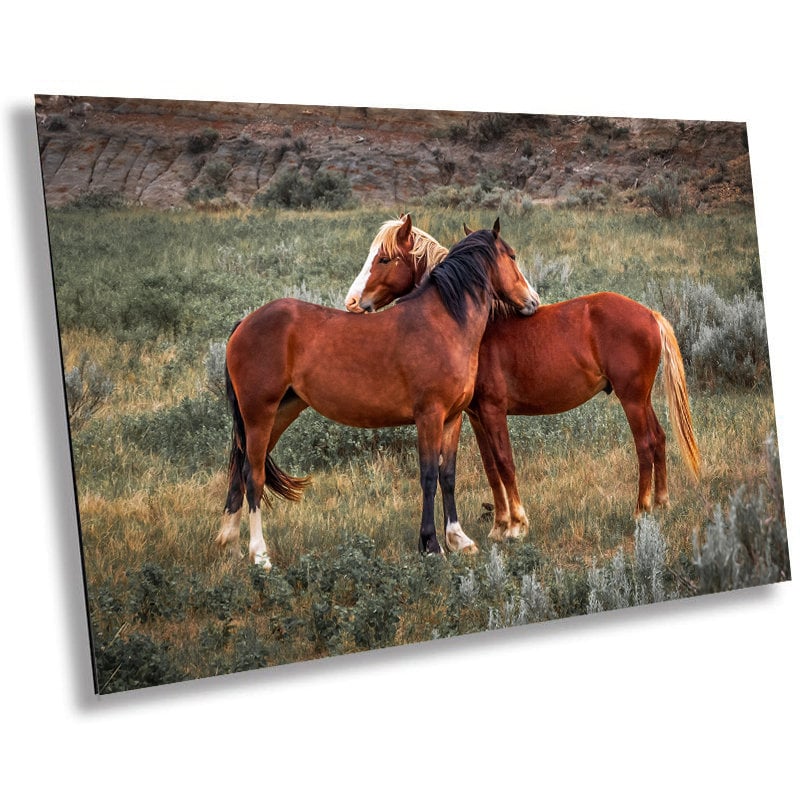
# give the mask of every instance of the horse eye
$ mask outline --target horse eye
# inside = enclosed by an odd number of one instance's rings
[[[379,259],[379,263],[382,264],[386,264],[390,263],[390,259],[386,257],[383,257]]]

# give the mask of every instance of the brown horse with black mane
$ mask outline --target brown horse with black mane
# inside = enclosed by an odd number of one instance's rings
[[[423,500],[419,547],[423,553],[440,553],[433,515],[437,479],[441,485],[445,518],[445,545],[452,550],[475,550],[475,543],[462,532],[455,510],[454,495],[456,452],[463,411],[472,397],[478,361],[478,350],[495,298],[510,304],[524,314],[533,314],[538,301],[516,265],[513,249],[499,236],[499,219],[493,230],[478,231],[466,237],[404,303],[379,315],[359,316],[293,299],[279,299],[258,309],[236,325],[228,341],[226,356],[226,385],[234,419],[229,475],[229,491],[217,544],[237,552],[243,499],[246,494],[249,511],[251,561],[268,569],[271,565],[262,531],[260,504],[266,488],[287,499],[298,499],[307,482],[284,474],[269,455],[286,428],[309,406],[334,421],[356,427],[380,427],[416,424]]]
[[[637,514],[668,503],[665,434],[652,407],[651,394],[659,364],[663,362],[664,382],[670,416],[684,459],[696,477],[699,470],[699,453],[693,431],[682,358],[672,327],[661,314],[617,293],[603,292],[543,306],[530,318],[501,314],[489,322],[480,348],[478,373],[473,398],[468,410],[494,500],[496,518],[489,538],[500,540],[526,535],[529,523],[519,495],[506,415],[539,415],[561,413],[579,406],[601,391],[617,394],[633,435],[639,466]],[[375,239],[364,266],[347,295],[346,308],[354,312],[375,311],[406,294],[429,273],[433,275],[448,251],[428,234],[412,226],[410,215],[385,223]]]

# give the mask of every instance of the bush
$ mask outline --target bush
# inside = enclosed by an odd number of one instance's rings
[[[185,680],[187,676],[173,665],[167,646],[152,640],[148,635],[134,633],[126,638],[118,637],[107,643],[101,640],[96,641],[96,666],[99,692],[102,694],[161,685]]]
[[[312,203],[316,207],[320,207],[331,210],[344,209],[352,204],[352,188],[348,179],[343,174],[327,170],[316,172],[311,184]]]
[[[159,455],[171,462],[180,465],[189,475],[205,469],[212,470],[217,469],[226,462],[229,444],[231,422],[225,404],[207,392],[195,398],[184,398],[178,405],[153,412],[122,418],[122,434],[125,439],[146,451]]]
[[[566,256],[562,256],[546,263],[542,254],[538,253],[534,257],[533,266],[528,268],[528,273],[527,277],[538,293],[543,296],[549,296],[556,294],[563,296],[566,292],[573,269],[570,259]]]
[[[559,205],[565,208],[575,208],[594,209],[607,203],[607,197],[602,191],[594,189],[585,188],[581,189],[565,198]]]
[[[108,376],[99,369],[96,364],[90,361],[88,353],[82,352],[77,365],[65,373],[64,380],[69,421],[73,433],[83,427],[88,421],[108,400],[113,390],[113,383]]]
[[[344,175],[331,171],[317,171],[312,180],[304,176],[299,169],[289,169],[276,176],[265,191],[255,196],[254,205],[261,207],[280,207],[293,209],[312,208],[322,208],[332,210],[346,208],[352,204],[352,186]]]
[[[651,284],[647,291],[647,304],[658,308],[671,323],[675,331],[687,370],[693,380],[709,388],[725,385],[755,387],[769,385],[771,372],[763,301],[757,294],[749,290],[729,302],[719,296],[713,286],[685,279],[681,282],[671,281],[667,287],[657,288]]]
[[[43,124],[50,131],[55,132],[64,131],[69,127],[66,118],[60,114],[52,114],[47,117]]]
[[[122,194],[118,191],[107,188],[99,188],[84,191],[68,204],[70,208],[83,210],[96,209],[118,209],[123,208],[126,204]]]
[[[294,570],[287,578],[299,588],[306,589],[311,599],[311,623],[308,634],[319,651],[343,652],[353,648],[360,650],[386,646],[394,641],[402,607],[401,586],[398,569],[376,555],[374,541],[366,536],[357,534],[338,547],[334,558],[309,555],[302,557],[299,569]]]
[[[489,185],[488,176],[482,176],[477,183],[471,186],[462,186],[450,185],[437,187],[417,201],[423,205],[442,208],[466,210],[477,208],[488,208],[506,215],[513,215],[521,211],[529,211],[533,206],[533,198],[518,189]]]
[[[266,191],[256,195],[255,202],[257,206],[270,207],[281,207],[293,209],[310,207],[312,199],[311,182],[296,169],[285,171],[274,177]]]
[[[683,211],[684,205],[683,196],[676,180],[670,175],[658,175],[651,183],[641,189],[640,194],[657,216],[669,219],[676,217]]]
[[[643,516],[637,522],[634,534],[634,553],[632,561],[627,560],[621,547],[606,566],[599,567],[595,564],[587,573],[589,592],[587,608],[590,613],[658,602],[671,598],[665,585],[666,569],[666,544],[657,521],[653,517]]]
[[[226,160],[217,158],[207,162],[203,169],[203,173],[214,187],[221,187],[225,182],[232,170],[232,165]]]
[[[182,619],[184,614],[188,592],[180,590],[179,583],[183,571],[175,567],[169,571],[157,564],[147,563],[137,570],[128,572],[130,598],[129,603],[130,610],[136,620],[146,622],[158,617],[169,619]]]
[[[290,472],[303,473],[337,467],[354,461],[372,462],[378,454],[414,453],[416,446],[416,431],[413,425],[371,429],[350,427],[333,422],[311,410],[306,410],[285,432],[276,446],[274,456],[279,465]]]
[[[697,583],[696,592],[700,594],[725,591],[783,581],[791,579],[788,545],[778,453],[773,435],[765,443],[767,466],[767,484],[754,490],[741,486],[731,497],[726,511],[717,505],[713,520],[706,527],[702,540],[695,534],[693,546],[693,562]]]
[[[207,354],[204,361],[204,365],[206,373],[206,388],[219,400],[225,402],[227,397],[225,377],[226,353],[227,343],[224,341],[210,342]]]
[[[187,142],[187,151],[193,154],[197,154],[209,151],[215,145],[221,135],[215,130],[211,128],[207,128],[202,131],[191,135]]]

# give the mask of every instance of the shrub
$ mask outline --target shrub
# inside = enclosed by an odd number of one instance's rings
[[[318,170],[311,181],[305,177],[298,168],[286,170],[275,177],[265,191],[258,194],[254,199],[254,205],[262,207],[281,207],[293,209],[309,208],[342,209],[352,205],[352,187],[345,175],[327,170]]]
[[[565,208],[576,208],[593,209],[606,204],[608,199],[603,192],[595,189],[583,188],[565,198],[559,205]]]
[[[163,617],[168,619],[183,618],[188,592],[185,587],[179,587],[179,580],[183,572],[175,567],[170,572],[157,564],[145,563],[137,571],[128,571],[129,591],[129,608],[135,619],[141,622],[147,622],[156,617]]]
[[[326,170],[316,172],[311,184],[312,204],[316,207],[320,207],[332,210],[347,208],[352,202],[352,188],[348,179],[341,173]]]
[[[413,426],[370,429],[350,427],[333,422],[311,410],[307,410],[287,429],[276,446],[274,457],[281,467],[289,471],[306,473],[310,471],[326,469],[357,461],[373,461],[377,454],[414,453],[416,444],[416,432]]]
[[[126,638],[118,637],[107,643],[100,639],[96,639],[96,666],[99,692],[102,694],[161,685],[184,680],[188,677],[172,663],[168,647],[164,644],[153,641],[149,636],[139,633],[134,633]]]
[[[97,365],[89,360],[88,353],[82,352],[77,365],[65,373],[64,380],[69,422],[73,432],[83,427],[88,421],[108,400],[113,390],[113,383],[107,375],[101,371]]]
[[[115,297],[117,320],[120,329],[118,335],[128,338],[137,339],[156,338],[159,334],[168,333],[175,335],[179,331],[186,308],[185,300],[191,286],[191,278],[180,273],[167,273],[154,271],[137,276],[135,282],[125,290],[121,289]]]
[[[657,176],[651,183],[642,188],[640,193],[649,206],[657,216],[669,219],[673,218],[682,213],[684,205],[683,196],[678,184],[674,177],[662,174]]]
[[[375,554],[375,544],[369,537],[357,534],[338,547],[334,558],[309,555],[301,558],[301,569],[293,571],[292,578],[298,585],[307,589],[311,599],[311,621],[309,636],[319,649],[334,652],[342,652],[351,649],[370,649],[391,644],[394,640],[400,618],[402,601],[398,570]]]
[[[122,434],[124,438],[144,450],[158,455],[182,467],[188,475],[204,469],[217,469],[225,460],[229,445],[230,427],[230,417],[224,404],[207,392],[194,398],[184,398],[178,405],[134,416],[125,417],[122,421]]]
[[[766,325],[762,303],[752,292],[720,306],[718,324],[701,326],[692,348],[692,366],[694,374],[707,385],[712,386],[721,380],[730,384],[752,386],[769,385],[770,371]]]
[[[226,341],[217,341],[209,344],[208,351],[204,360],[204,365],[206,373],[206,387],[219,401],[225,401],[227,396],[225,378],[226,352]]]
[[[453,123],[448,127],[447,134],[449,139],[454,143],[463,142],[469,140],[469,127],[468,123]]]
[[[518,189],[490,185],[488,176],[482,175],[476,184],[469,186],[459,186],[453,185],[439,186],[418,200],[422,205],[452,209],[460,209],[487,208],[498,211],[504,215],[512,215],[521,211],[529,211],[533,206],[533,198]]]
[[[266,191],[255,196],[255,205],[267,207],[304,208],[311,206],[312,193],[310,181],[296,169],[291,169],[283,172],[274,177]]]
[[[203,173],[214,187],[221,187],[225,182],[232,170],[232,165],[226,160],[217,158],[209,160],[204,167]]]
[[[751,387],[768,385],[770,378],[769,354],[763,300],[750,290],[730,301],[721,298],[711,284],[699,284],[688,278],[680,282],[672,281],[665,287],[648,286],[647,303],[662,312],[674,328],[688,372],[696,382],[711,388],[726,384]]]
[[[693,566],[696,574],[698,594],[726,591],[791,579],[787,536],[777,448],[773,435],[765,443],[767,466],[767,484],[754,490],[741,486],[730,498],[727,511],[717,506],[713,519],[706,527],[702,539],[695,533],[693,545]]]
[[[642,604],[660,602],[666,599],[664,584],[666,561],[666,544],[658,524],[653,517],[643,516],[637,522],[634,537],[634,553],[633,570],[634,600],[637,605]]]
[[[82,210],[99,209],[119,209],[125,206],[125,201],[123,196],[119,191],[108,188],[99,188],[95,189],[90,189],[79,194],[74,200],[69,203],[69,207]]]
[[[69,127],[66,118],[60,114],[52,114],[47,117],[43,124],[50,131],[55,132],[64,131]]]
[[[514,116],[509,114],[495,113],[490,113],[480,118],[477,123],[475,130],[474,137],[475,143],[479,146],[490,144],[501,139],[508,133],[512,126],[514,120]]]
[[[666,544],[657,521],[651,517],[643,516],[637,521],[634,537],[634,551],[633,560],[628,562],[621,547],[606,566],[599,567],[595,564],[587,573],[589,589],[587,609],[590,613],[662,601],[668,598],[665,582],[666,564]]]
[[[197,154],[209,151],[215,145],[221,135],[215,130],[211,128],[207,128],[202,131],[191,135],[187,142],[187,149],[189,153]]]
[[[534,257],[533,266],[528,268],[529,273],[527,277],[538,293],[543,296],[555,293],[565,294],[573,268],[570,259],[565,255],[547,263],[541,254],[537,253]]]

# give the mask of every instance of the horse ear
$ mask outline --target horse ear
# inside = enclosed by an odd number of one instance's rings
[[[402,218],[402,223],[398,231],[398,240],[404,242],[410,242],[412,231],[412,220],[410,214],[406,213]]]
[[[495,222],[492,231],[496,239],[499,236],[500,230],[500,221],[499,217],[498,217]]]
[[[466,223],[464,223],[463,226],[465,235],[469,236],[469,235],[473,233],[473,231],[468,227]]]

